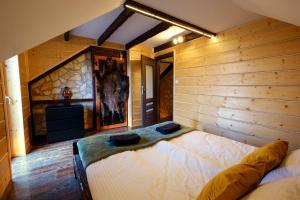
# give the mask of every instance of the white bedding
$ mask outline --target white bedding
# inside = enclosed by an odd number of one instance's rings
[[[207,133],[199,131],[193,131],[177,138],[167,141],[161,141],[151,147],[135,151],[128,151],[111,156],[103,160],[94,163],[87,167],[86,171],[91,193],[94,200],[156,200],[192,200],[196,199],[202,189],[209,180],[219,172],[238,162],[247,154],[256,149],[255,147],[237,142],[232,140]]]

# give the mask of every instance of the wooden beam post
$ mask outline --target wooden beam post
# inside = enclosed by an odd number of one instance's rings
[[[64,33],[64,41],[66,41],[66,42],[70,40],[70,31],[68,31]]]
[[[161,23],[152,28],[139,36],[131,41],[125,45],[125,49],[127,50],[136,45],[141,43],[154,36],[163,31],[167,30],[170,26],[170,24],[163,22],[161,22]]]
[[[133,11],[129,9],[125,8],[120,14],[113,22],[103,33],[99,38],[98,37],[97,43],[99,46],[104,43],[106,39],[107,39],[123,24],[128,18],[134,14],[134,11]]]

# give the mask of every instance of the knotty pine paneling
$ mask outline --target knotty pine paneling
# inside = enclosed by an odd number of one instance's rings
[[[141,55],[143,55],[151,58],[155,57],[151,49],[147,47],[140,45],[136,45],[138,46],[135,46],[129,50],[130,63],[131,67],[131,79],[132,99],[132,125],[133,127],[142,125],[142,104],[141,97],[142,99],[141,92]]]
[[[266,85],[271,86],[284,86],[295,85],[299,84],[300,80],[300,69],[298,70],[289,70],[279,71],[281,70],[274,71],[262,72],[242,73],[238,73],[222,75],[202,75],[195,77],[184,77],[178,76],[177,79],[182,86],[205,85],[228,85],[228,86],[232,85],[243,86],[258,85],[262,86]]]
[[[130,60],[131,66],[131,76],[132,80],[131,81],[132,85],[131,89],[132,93],[132,126],[138,126],[142,125],[142,114],[141,109],[142,111],[141,92],[141,61],[139,60]]]
[[[239,73],[244,74],[254,72],[284,71],[285,70],[300,70],[300,59],[299,54],[288,55],[259,59],[246,61],[242,61],[233,63],[228,63],[215,65],[201,66],[197,67],[192,65],[186,68],[181,69],[176,67],[178,77],[185,76],[183,77],[199,76],[210,75],[237,74]],[[194,68],[191,70],[188,68]]]
[[[205,86],[194,85],[196,86],[180,86],[180,82],[176,87],[176,92],[179,94],[192,94],[199,95],[197,94],[210,95],[227,97],[241,97],[254,98],[277,99],[289,101],[299,101],[300,97],[300,87],[295,85],[289,86],[214,86],[216,85],[209,86],[203,85]]]
[[[267,111],[267,113],[282,114],[289,116],[289,115],[294,116],[298,116],[300,112],[300,102],[294,101],[271,100],[269,99],[259,99],[228,97],[215,96],[197,95],[177,94],[175,97],[175,101],[181,103],[181,102],[188,103],[203,105],[208,105],[218,107],[235,109],[240,110],[252,111],[259,112],[263,113]]]
[[[29,73],[29,81],[37,77],[68,58],[85,48],[91,45],[95,45],[97,40],[71,35],[70,41],[66,42],[64,40],[63,35],[61,35],[37,46],[29,50],[28,51]]]
[[[227,137],[246,143],[259,146],[271,141],[280,139],[289,141],[291,149],[300,148],[300,27],[267,18],[264,18],[219,34],[215,39],[200,38],[163,51],[175,51],[175,77],[177,81],[175,88],[175,101],[174,118],[178,122],[219,135]],[[163,54],[159,51],[156,55]]]
[[[241,119],[245,122],[264,126],[272,128],[281,129],[284,131],[294,133],[300,133],[300,124],[296,118],[295,120],[295,116],[287,116],[284,118],[277,114],[270,115],[269,113],[261,112],[249,112],[247,109],[246,111],[229,108],[210,106],[212,105],[206,105],[186,103],[177,102],[177,108],[180,110],[196,112],[216,117],[220,117],[226,119],[232,119],[238,121]]]

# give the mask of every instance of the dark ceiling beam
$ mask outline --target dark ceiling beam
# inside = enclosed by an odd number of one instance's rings
[[[163,31],[167,30],[170,26],[168,23],[162,22],[161,23],[152,28],[146,32],[142,34],[125,45],[125,49],[127,50],[136,45],[141,43],[154,36]]]
[[[99,46],[105,42],[122,24],[131,16],[134,14],[134,11],[133,11],[129,9],[125,8],[113,22],[103,33],[103,34],[98,38],[97,43]]]
[[[158,20],[163,21],[172,25],[174,25],[190,31],[210,38],[215,36],[216,34],[212,32],[200,27],[183,20],[175,17],[168,14],[155,9],[131,0],[127,0],[124,4],[124,7],[132,10],[136,12],[155,19]]]
[[[161,45],[154,47],[154,51],[155,53],[171,47],[176,46],[173,42],[174,41],[171,41],[167,42]],[[184,40],[183,42],[187,42],[197,38],[201,37],[201,35],[194,33],[188,33],[190,34],[185,34],[187,35],[183,36]],[[178,43],[181,44],[183,43]]]
[[[66,41],[66,42],[70,40],[70,31],[68,31],[64,33],[64,41]]]

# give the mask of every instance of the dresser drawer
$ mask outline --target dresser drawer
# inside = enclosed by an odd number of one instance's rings
[[[48,143],[63,141],[83,137],[84,135],[84,119],[83,106],[81,105],[73,105],[69,106],[63,106],[47,107],[46,110],[46,115],[47,135],[47,139]]]
[[[83,106],[79,105],[75,105],[77,106],[66,106],[48,107],[46,109],[46,120],[50,120],[49,121],[62,119],[73,118],[81,117],[83,114]]]
[[[61,131],[57,131],[49,132],[47,134],[47,139],[48,143],[58,142],[63,141],[74,139],[80,138],[84,137],[84,130],[82,129],[74,128],[72,129],[65,130]]]
[[[84,128],[84,124],[81,122],[83,122],[83,118],[84,117],[80,116],[77,118],[69,118],[57,120],[48,121],[47,124],[47,131],[49,132],[51,131],[66,130],[73,128],[77,128],[80,129]]]

